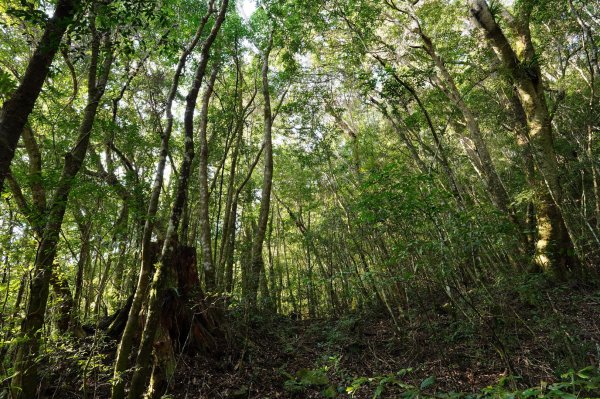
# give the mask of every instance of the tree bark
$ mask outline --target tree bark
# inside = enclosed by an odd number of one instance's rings
[[[166,100],[165,112],[167,121],[165,129],[162,133],[160,154],[156,169],[154,180],[146,214],[146,218],[143,230],[142,245],[142,257],[139,276],[133,300],[125,328],[118,347],[114,369],[111,395],[111,399],[123,399],[125,395],[125,383],[123,375],[127,368],[136,332],[139,327],[139,314],[147,294],[154,267],[152,259],[152,239],[162,186],[165,167],[169,149],[169,143],[173,127],[174,117],[172,113],[173,104],[179,85],[180,79],[189,56],[197,45],[213,11],[213,0],[207,12],[201,20],[195,35],[180,57],[176,69],[171,87]]]
[[[270,97],[268,71],[269,73],[269,57],[273,44],[272,32],[268,44],[263,55],[263,63],[261,72],[262,76],[262,92],[264,100],[264,107],[263,111],[264,119],[264,135],[263,142],[265,155],[260,210],[257,227],[253,238],[247,283],[245,295],[249,309],[256,309],[256,304],[261,272],[264,268],[264,261],[262,251],[269,217],[273,172],[272,126],[273,120]]]
[[[515,117],[515,128],[517,135],[517,142],[522,151],[526,178],[530,187],[534,192],[532,203],[535,218],[534,225],[536,233],[536,237],[530,240],[533,246],[534,260],[534,265],[542,271],[548,269],[548,264],[543,260],[548,259],[554,259],[554,265],[550,271],[561,277],[570,261],[568,253],[572,251],[572,246],[564,222],[543,181],[538,175],[528,133],[527,115],[515,90],[510,99],[512,111]],[[567,250],[560,250],[561,245]]]
[[[169,276],[169,270],[174,262],[178,239],[177,232],[188,190],[192,163],[194,156],[194,145],[193,141],[194,131],[193,122],[197,98],[205,73],[209,58],[210,49],[218,34],[227,10],[228,0],[223,0],[213,26],[202,47],[199,63],[197,67],[191,89],[186,97],[186,107],[184,115],[185,147],[184,159],[179,172],[179,177],[176,188],[176,193],[161,255],[152,284],[148,305],[147,319],[144,327],[128,398],[137,399],[141,397],[147,382],[150,369],[150,358],[156,334],[161,316],[162,304],[167,295]]]
[[[11,163],[20,137],[30,114],[39,95],[63,36],[65,32],[73,20],[74,12],[80,1],[72,0],[58,0],[53,16],[48,20],[43,34],[29,62],[22,80],[16,90],[4,104],[0,112],[0,193],[3,189],[4,180],[9,172]]]
[[[39,241],[43,240],[45,224],[47,218],[46,192],[42,182],[42,159],[39,147],[31,129],[27,125],[23,130],[23,141],[29,160],[29,183],[32,194],[32,204],[28,203],[17,180],[9,173],[7,177],[8,184],[15,198],[20,211],[26,217]],[[53,270],[50,283],[56,296],[59,300],[57,326],[59,332],[65,333],[70,330],[77,336],[82,336],[83,333],[75,317],[75,303],[68,282],[59,270]]]
[[[527,237],[524,232],[526,228],[524,224],[519,218],[508,193],[497,171],[482,133],[476,116],[465,102],[452,76],[448,70],[442,57],[438,54],[435,45],[419,26],[418,33],[422,40],[425,50],[431,58],[439,72],[441,80],[445,93],[462,115],[471,139],[475,148],[475,152],[469,152],[473,163],[479,166],[488,192],[495,206],[508,217],[515,227],[519,241],[521,253],[526,256],[528,246]]]
[[[483,31],[486,39],[510,75],[512,82],[515,86],[527,118],[529,137],[533,152],[533,156],[541,176],[556,208],[556,217],[562,217],[571,243],[551,243],[552,232],[541,231],[536,244],[536,250],[544,255],[538,256],[537,262],[542,268],[562,274],[560,270],[560,252],[565,253],[570,245],[574,248],[576,259],[580,262],[586,258],[582,248],[581,234],[578,230],[578,221],[572,204],[560,181],[560,173],[561,167],[557,161],[550,115],[546,101],[544,88],[539,66],[532,57],[534,52],[533,46],[528,36],[528,21],[521,21],[520,40],[525,40],[525,50],[523,55],[532,61],[525,63],[521,62],[518,55],[513,49],[491,12],[485,0],[469,0],[470,12],[475,22]],[[549,254],[549,246],[557,244],[557,251]]]
[[[213,92],[213,88],[218,72],[218,68],[215,64],[202,99],[202,106],[200,116],[200,125],[199,129],[200,145],[200,168],[199,172],[200,178],[200,196],[199,200],[200,210],[200,234],[202,250],[202,262],[205,279],[206,288],[208,292],[212,292],[216,289],[215,280],[215,268],[213,263],[209,204],[208,169],[208,144],[207,140],[208,110],[211,96]]]
[[[236,190],[235,181],[237,175],[238,161],[243,137],[244,123],[248,114],[248,110],[253,103],[256,95],[256,89],[245,107],[243,104],[243,97],[242,93],[243,85],[243,81],[241,67],[236,56],[237,67],[240,82],[238,85],[238,116],[234,132],[234,141],[228,181],[223,223],[222,239],[220,244],[218,261],[220,275],[224,275],[220,288],[224,289],[224,293],[231,293],[233,280],[233,264],[229,260],[233,261],[233,256],[235,236],[238,196],[249,178],[248,176]],[[251,175],[256,164],[256,162],[250,166],[249,174]]]
[[[220,333],[221,314],[218,308],[212,305],[211,301],[207,300],[201,288],[196,265],[196,247],[178,246],[175,250],[173,261],[169,266],[168,275],[168,286],[161,310],[160,325],[153,346],[153,363],[150,384],[146,397],[159,399],[166,392],[176,365],[175,354],[184,352],[191,354],[199,352],[208,353],[215,350]]]
[[[90,259],[90,249],[91,245],[90,240],[92,223],[91,220],[84,221],[83,216],[78,219],[76,216],[79,229],[81,245],[77,265],[77,270],[75,286],[74,303],[75,308],[79,311],[81,305],[81,301],[83,289],[83,282],[84,270]]]
[[[97,288],[97,294],[94,303],[94,315],[98,317],[105,289],[108,283],[110,275],[111,267],[114,261],[112,252],[112,248],[114,248],[119,240],[123,241],[129,216],[129,205],[125,202],[117,219],[113,227],[113,231],[114,231],[110,246],[111,250],[106,261],[105,267],[100,276],[100,282]],[[120,259],[123,255],[120,250],[117,254]],[[124,248],[120,244],[119,249]]]
[[[73,149],[66,154],[62,173],[49,208],[43,235],[37,251],[26,314],[21,327],[21,334],[24,340],[19,347],[15,363],[15,376],[10,384],[14,394],[17,398],[34,398],[39,382],[36,359],[39,349],[39,332],[43,325],[54,261],[57,251],[60,231],[67,205],[69,196],[74,180],[82,166],[90,140],[90,135],[99,105],[105,89],[113,60],[112,45],[108,37],[105,41],[106,56],[103,63],[101,76],[97,76],[98,70],[98,60],[100,52],[100,39],[94,34],[92,45],[92,60],[90,66],[88,85],[88,100],[80,126],[76,143]]]

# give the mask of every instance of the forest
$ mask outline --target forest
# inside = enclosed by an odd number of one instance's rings
[[[367,398],[600,398],[600,2],[593,0],[0,0],[0,399]]]

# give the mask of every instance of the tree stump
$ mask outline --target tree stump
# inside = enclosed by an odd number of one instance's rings
[[[197,270],[196,251],[195,247],[179,246],[176,250],[176,255],[172,264],[168,266],[169,274],[169,282],[162,307],[160,324],[154,344],[154,361],[149,391],[149,397],[155,397],[159,398],[165,393],[176,366],[175,354],[182,353],[192,354],[205,353],[218,353],[223,335],[220,329],[223,319],[223,311],[216,303],[206,296],[201,288]]]

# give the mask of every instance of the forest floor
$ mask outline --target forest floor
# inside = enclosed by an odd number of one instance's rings
[[[445,306],[432,298],[421,298],[421,304],[395,323],[384,312],[365,310],[334,319],[293,320],[283,316],[255,319],[244,324],[232,316],[227,329],[228,342],[218,355],[202,356],[180,356],[169,398],[313,398],[336,397],[371,398],[396,398],[407,392],[438,395],[442,392],[478,392],[492,385],[498,390],[542,386],[557,380],[559,375],[571,369],[578,370],[588,366],[598,367],[600,358],[600,291],[568,287],[541,287],[535,285],[525,289],[491,291],[494,300],[472,297],[470,301],[479,301],[476,308],[468,309],[458,306]],[[89,373],[88,397],[107,398],[111,356],[106,356],[106,371]],[[56,398],[83,397],[80,389],[76,393],[72,389],[79,385],[62,374],[50,388]],[[53,366],[53,375],[60,370]],[[509,380],[508,375],[520,376]]]

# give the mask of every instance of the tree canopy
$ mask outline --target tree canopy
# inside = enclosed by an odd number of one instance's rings
[[[600,247],[600,7],[597,2],[577,0],[0,0],[0,327],[2,355],[0,397],[27,399],[47,395],[52,384],[44,362],[61,346],[94,341],[82,359],[77,392],[90,398],[90,369],[103,370],[106,398],[160,398],[172,390],[181,354],[215,353],[242,340],[230,331],[237,322],[242,330],[271,318],[326,320],[354,314],[379,314],[399,337],[427,311],[450,315],[464,326],[482,325],[508,376],[528,373],[509,360],[512,342],[499,319],[508,313],[528,335],[522,303],[512,306],[510,296],[532,291],[543,300],[555,287],[597,296]],[[598,353],[584,355],[565,342],[568,360],[550,367],[584,368]],[[312,381],[320,375],[288,374],[288,391],[329,385]],[[536,313],[559,315],[564,309],[531,302]],[[321,393],[329,398],[341,394],[332,384]],[[417,396],[434,382],[424,379]],[[598,334],[581,345],[598,345]],[[372,380],[361,380],[347,395]],[[389,377],[376,391],[396,381]],[[99,361],[94,355],[111,353]]]

